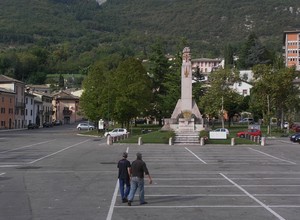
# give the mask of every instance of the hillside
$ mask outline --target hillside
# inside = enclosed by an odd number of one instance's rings
[[[104,56],[117,52],[146,56],[151,45],[159,39],[163,42],[170,53],[176,51],[176,45],[185,38],[192,50],[193,56],[213,57],[221,56],[224,44],[230,43],[236,47],[246,39],[250,32],[255,32],[262,42],[270,48],[281,51],[283,31],[300,28],[300,0],[183,0],[106,0],[42,0],[0,0],[0,48],[2,52],[11,49],[20,49],[35,46],[46,48],[52,55],[52,64],[54,73],[59,70],[78,72],[78,68],[86,67],[92,62]]]

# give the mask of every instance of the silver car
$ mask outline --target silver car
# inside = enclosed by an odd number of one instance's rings
[[[127,134],[127,130],[123,128],[117,128],[113,129],[113,130],[109,132],[105,132],[104,136],[106,137],[107,136],[115,137],[116,136],[120,136],[124,134]]]
[[[93,124],[89,123],[80,123],[77,125],[77,129],[80,130],[94,130],[95,128],[95,126]]]

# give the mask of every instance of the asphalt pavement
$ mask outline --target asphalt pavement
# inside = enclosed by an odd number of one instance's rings
[[[225,146],[215,145],[178,145],[146,144],[142,145],[132,144],[119,144],[107,145],[105,139],[94,137],[79,136],[75,125],[51,127],[32,130],[23,130],[0,133],[0,220],[22,220],[26,219],[43,220],[53,219],[74,220],[92,220],[96,219],[105,220],[139,219],[168,220],[172,219],[237,220],[272,220],[277,219],[298,220],[300,215],[300,144],[291,143],[287,138],[273,138],[267,140],[266,146],[254,145]],[[145,183],[145,198],[148,205],[139,205],[137,193],[131,207],[121,201],[118,189],[117,174],[117,163],[124,151],[128,151],[129,155],[128,160],[133,161],[137,152],[141,152],[153,179],[153,185]]]

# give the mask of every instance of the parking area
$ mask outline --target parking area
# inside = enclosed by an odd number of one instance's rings
[[[4,135],[0,136],[0,219],[62,219],[66,220],[99,219],[113,220],[132,219],[161,219],[165,220],[180,219],[248,220],[253,219],[262,220],[285,219],[294,220],[299,219],[300,211],[300,145],[289,142],[287,138],[268,140],[266,146],[251,145],[247,146],[181,145],[164,145],[146,144],[140,146],[136,144],[115,144],[108,146],[104,140],[98,138],[78,136],[74,135],[74,129],[67,133],[58,131],[54,139],[49,129],[37,131],[34,137],[30,136],[30,131]],[[128,160],[133,161],[137,152],[141,152],[153,179],[153,185],[145,184],[145,197],[147,205],[139,205],[137,193],[131,207],[121,201],[118,188],[116,164],[125,150],[129,152]]]
[[[115,193],[110,212],[107,219],[172,219],[176,216],[176,219],[265,219],[298,219],[300,212],[300,173],[298,169],[297,161],[284,157],[280,157],[277,147],[273,147],[274,154],[265,152],[266,148],[258,147],[225,147],[217,146],[213,147],[185,146],[164,146],[156,147],[145,146],[141,147],[129,147],[129,154],[133,155],[132,161],[137,151],[142,152],[153,177],[154,183],[145,187],[146,199],[150,204],[141,207],[138,202],[138,197],[135,198],[136,202],[130,207],[120,201],[119,194]],[[290,148],[299,151],[300,147]]]

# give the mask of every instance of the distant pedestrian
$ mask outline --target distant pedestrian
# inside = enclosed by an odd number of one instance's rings
[[[142,159],[142,154],[140,153],[138,153],[136,154],[137,158],[136,160],[132,162],[131,169],[131,185],[130,192],[128,196],[128,204],[130,207],[137,189],[139,190],[139,195],[140,205],[147,204],[147,203],[144,199],[144,174],[148,176],[149,182],[149,184],[152,184],[152,179],[150,175],[147,167],[145,162]]]
[[[130,181],[131,165],[129,161],[127,160],[128,154],[129,153],[125,152],[123,154],[123,158],[120,160],[119,161],[117,167],[119,170],[118,174],[119,184],[119,189],[121,196],[122,202],[124,203],[128,202],[128,200],[127,198],[130,191]]]

